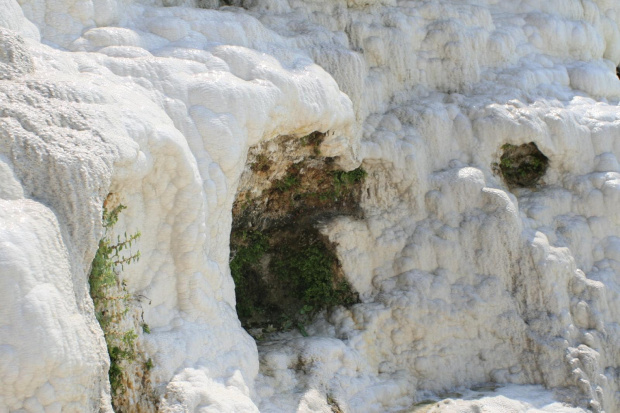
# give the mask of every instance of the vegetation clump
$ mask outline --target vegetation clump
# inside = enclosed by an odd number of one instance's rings
[[[139,353],[136,342],[138,335],[135,328],[129,326],[136,324],[131,311],[136,309],[135,299],[127,290],[126,283],[118,277],[125,265],[137,262],[140,257],[140,251],[131,252],[133,244],[137,241],[141,234],[137,232],[131,235],[126,234],[113,238],[111,232],[118,219],[119,215],[126,207],[120,204],[114,208],[109,210],[104,207],[102,219],[104,235],[100,241],[98,249],[93,260],[89,277],[90,293],[94,304],[96,317],[103,331],[110,359],[109,378],[112,394],[112,401],[116,411],[123,411],[122,406],[126,400],[127,383],[133,381],[133,376],[132,368],[139,367],[146,371],[152,369],[153,363],[151,359],[142,360],[143,356]],[[145,323],[141,321],[140,326],[145,333],[150,333],[150,327]]]
[[[502,146],[503,153],[502,153],[499,164],[494,165],[499,170],[506,183],[511,187],[534,187],[544,175],[548,169],[549,160],[538,148],[534,142],[518,146],[507,144]]]
[[[289,153],[289,161],[267,162],[263,152],[251,154],[248,174],[245,178],[248,190],[239,192],[233,208],[233,225],[230,242],[231,250],[230,267],[236,290],[237,312],[242,325],[258,339],[265,332],[281,331],[296,328],[306,336],[305,326],[319,312],[341,305],[349,306],[358,301],[358,297],[345,278],[335,252],[335,247],[317,228],[321,222],[338,215],[361,216],[359,203],[367,172],[361,167],[351,171],[335,169],[333,159],[321,157],[319,148],[326,134],[316,132],[299,139],[283,139],[279,153]],[[263,184],[260,192],[254,189]]]
[[[231,274],[235,283],[237,302],[237,309],[238,317],[242,320],[250,320],[255,313],[263,313],[264,311],[259,303],[263,294],[262,290],[260,261],[269,249],[269,245],[267,237],[259,231],[253,232],[244,232],[237,234],[233,240],[235,248],[230,263]]]
[[[339,170],[333,172],[334,185],[337,195],[340,195],[344,189],[350,188],[354,185],[362,182],[367,176],[367,172],[362,168],[360,167],[351,171],[347,172]]]
[[[247,232],[241,234],[233,233],[230,248],[234,248],[230,264],[231,272],[236,287],[237,311],[239,318],[246,329],[260,329],[268,331],[282,331],[295,327],[306,336],[304,325],[320,311],[339,305],[350,305],[357,302],[357,296],[353,291],[341,272],[333,248],[316,229],[309,226],[303,228],[282,226],[261,231]]]
[[[338,262],[335,256],[320,239],[315,238],[299,245],[284,245],[276,255],[276,259],[271,261],[271,269],[276,275],[280,281],[288,284],[292,295],[303,304],[304,312],[342,304],[344,305],[353,304],[356,300],[350,287],[344,279],[338,281],[334,280],[334,268]]]

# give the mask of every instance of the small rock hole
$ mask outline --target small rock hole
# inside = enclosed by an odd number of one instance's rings
[[[508,144],[502,146],[502,153],[499,164],[496,165],[505,181],[509,187],[534,187],[545,174],[549,164],[549,160],[538,148],[534,142],[530,142],[519,146]]]

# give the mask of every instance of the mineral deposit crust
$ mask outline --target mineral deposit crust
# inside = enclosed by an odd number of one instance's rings
[[[143,257],[121,273],[130,293],[150,299],[142,308],[151,333],[139,332],[140,349],[154,362],[150,375],[161,412],[363,412],[411,411],[416,403],[429,398],[450,398],[428,411],[620,412],[620,82],[615,73],[620,61],[620,4],[614,0],[480,1],[348,0],[270,0],[234,2],[233,6],[187,0],[0,0],[0,408],[1,412],[111,412],[108,354],[89,294],[88,273],[103,231],[100,220],[103,202],[110,193],[127,207],[114,230],[119,234],[142,231],[137,246]],[[306,328],[309,338],[293,331],[258,344],[243,330],[236,316],[234,287],[229,268],[231,212],[249,148],[283,135],[302,137],[314,131],[329,132],[319,150],[347,171],[361,166],[368,172],[361,202],[364,218],[340,217],[325,223],[320,229],[335,245],[346,276],[361,298],[360,304],[327,312]],[[503,144],[522,145],[532,141],[549,160],[549,170],[534,188],[510,188],[497,172]],[[282,155],[274,151],[268,161],[278,163]],[[489,382],[495,391],[475,391]]]

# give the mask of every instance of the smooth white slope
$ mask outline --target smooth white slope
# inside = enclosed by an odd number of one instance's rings
[[[105,348],[102,335],[92,328],[93,320],[78,306],[71,277],[70,258],[62,238],[60,227],[54,214],[42,204],[27,200],[22,199],[9,201],[0,200],[0,287],[3,293],[3,302],[0,310],[1,320],[0,329],[1,333],[0,358],[2,369],[0,384],[3,390],[0,394],[0,411],[16,411],[22,408],[28,412],[44,411],[48,412],[98,410],[102,402],[110,404],[106,389],[106,369],[102,355]]]

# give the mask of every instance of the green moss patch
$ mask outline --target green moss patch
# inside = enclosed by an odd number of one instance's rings
[[[518,146],[506,144],[501,147],[503,151],[499,163],[495,165],[500,171],[502,176],[509,187],[534,187],[545,174],[549,164],[549,160],[538,148],[534,142]]]

